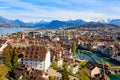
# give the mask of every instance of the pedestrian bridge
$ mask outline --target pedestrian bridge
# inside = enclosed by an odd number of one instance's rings
[[[93,64],[100,68],[105,68],[103,69],[107,72],[116,73],[120,72],[120,66],[111,66],[109,67],[105,65],[94,62],[92,62]]]
[[[116,73],[120,73],[120,66],[110,66],[112,67],[108,67],[109,72],[113,74]]]
[[[120,70],[120,66],[112,66],[107,68],[110,70]]]

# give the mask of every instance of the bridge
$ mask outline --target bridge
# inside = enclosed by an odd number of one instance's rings
[[[91,63],[100,68],[104,68],[103,67],[106,69],[108,69],[108,66],[98,63],[94,62],[91,62]]]
[[[110,70],[120,70],[120,66],[112,66],[107,68]]]
[[[108,67],[109,72],[112,74],[116,73],[120,73],[120,66],[110,66],[112,67]]]
[[[110,67],[105,65],[94,62],[92,62],[93,64],[100,68],[105,68],[103,69],[107,72],[110,72],[112,74],[120,72],[120,66],[110,66]]]

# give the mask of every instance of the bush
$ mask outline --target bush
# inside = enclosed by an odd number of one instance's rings
[[[89,76],[89,73],[87,69],[83,68],[82,70],[82,74],[83,73],[87,76]]]
[[[49,80],[54,80],[55,77],[53,76],[49,76]]]
[[[59,80],[57,77],[53,76],[49,76],[49,80]]]
[[[0,80],[4,80],[6,77],[6,76],[8,73],[9,68],[5,65],[1,64],[0,65]]]
[[[85,65],[88,61],[89,60],[84,60],[86,61],[80,62],[80,67],[83,68],[85,67]]]
[[[56,61],[53,61],[51,67],[53,67],[53,69],[57,70],[61,70],[61,67],[59,65],[58,67]]]
[[[57,65],[56,61],[53,61],[51,67],[55,68]]]
[[[105,62],[106,67],[107,66],[110,66],[110,63],[109,62]]]

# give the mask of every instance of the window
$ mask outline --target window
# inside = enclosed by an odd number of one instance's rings
[[[38,54],[36,51],[36,56]]]
[[[42,66],[39,67],[42,68]]]
[[[31,49],[34,50],[34,48]]]
[[[30,55],[30,59],[32,56],[33,55]]]
[[[37,48],[37,52],[39,49],[40,48]]]

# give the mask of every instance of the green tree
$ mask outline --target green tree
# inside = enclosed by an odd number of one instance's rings
[[[54,76],[49,76],[49,80],[54,80]]]
[[[74,41],[72,45],[71,50],[74,54],[76,50],[76,42]]]
[[[53,61],[51,67],[53,67],[53,69],[57,70],[61,70],[61,67],[57,65],[57,62],[55,61]]]
[[[8,67],[6,65],[0,64],[0,80],[5,80],[6,76],[8,72]]]
[[[85,61],[81,62],[80,63],[80,67],[83,68],[84,68],[87,62],[88,62],[87,58]]]
[[[109,62],[105,62],[105,65],[109,67],[111,66]]]
[[[17,66],[18,64],[18,53],[16,48],[15,47],[12,51],[12,53],[9,48],[6,50],[5,56],[5,60],[6,64],[12,72]]]
[[[57,77],[53,76],[49,76],[49,80],[59,80]]]
[[[10,50],[9,47],[6,51],[5,56],[5,62],[6,64],[9,68],[11,71],[12,67],[11,61],[12,59]]]
[[[64,65],[62,72],[62,80],[70,80],[69,75],[67,71],[66,65],[65,67]]]
[[[56,61],[53,61],[51,66],[55,69],[57,65]]]
[[[13,67],[13,70],[17,67],[18,63],[18,53],[16,48],[14,48],[13,51],[12,59],[12,63],[11,63]]]

